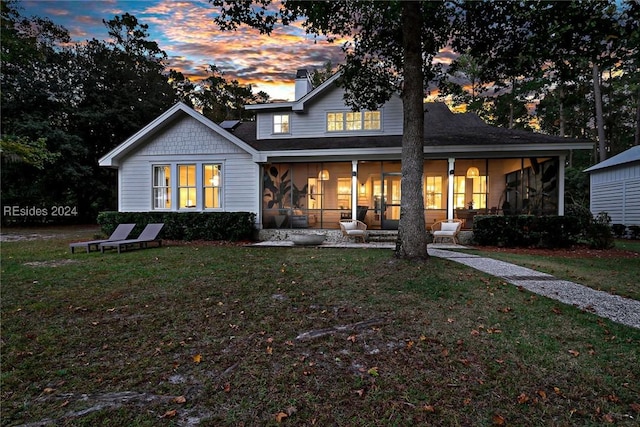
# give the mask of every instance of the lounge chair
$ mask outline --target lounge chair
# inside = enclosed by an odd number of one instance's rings
[[[449,220],[444,220],[438,221],[431,226],[431,230],[433,234],[435,244],[439,238],[441,243],[444,238],[452,240],[454,244],[457,244],[457,235],[459,234],[462,224],[462,220],[456,219]]]
[[[344,237],[352,237],[355,239],[362,239],[362,242],[365,243],[367,235],[367,226],[364,222],[357,220],[352,219],[350,220],[343,220],[339,222],[340,228]]]
[[[126,250],[135,247],[142,249],[147,248],[149,243],[157,243],[159,248],[163,241],[157,237],[164,225],[163,223],[151,223],[153,224],[148,224],[136,239],[131,239],[109,242],[101,243],[99,246],[102,253],[108,248],[117,248],[119,254],[123,248]]]
[[[119,224],[110,236],[106,239],[78,242],[70,243],[69,246],[72,254],[76,248],[81,247],[85,248],[88,254],[93,246],[97,252],[101,243],[123,240],[127,239],[129,235],[134,228],[136,224]]]

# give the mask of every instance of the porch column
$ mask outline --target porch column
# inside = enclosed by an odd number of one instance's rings
[[[447,219],[453,219],[454,207],[453,203],[454,199],[454,192],[455,158],[448,158],[448,181],[447,204]]]
[[[358,194],[358,181],[357,183],[358,161],[356,160],[352,160],[352,186],[351,190],[352,200],[352,207],[351,205],[352,212],[352,219],[357,219],[357,214]]]
[[[566,155],[559,155],[558,185],[558,216],[564,216],[565,210],[565,167]]]

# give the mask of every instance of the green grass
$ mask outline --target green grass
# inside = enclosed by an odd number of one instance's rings
[[[550,255],[543,252],[539,255],[528,253],[517,253],[480,250],[469,250],[468,252],[505,261],[551,274],[558,278],[575,282],[589,287],[640,301],[640,283],[638,279],[640,275],[640,256],[629,258],[607,256],[607,251],[594,250],[589,256],[575,257],[565,257],[559,249],[557,255]],[[617,240],[614,248],[640,254],[640,242],[627,240]]]
[[[299,248],[255,248],[190,244],[122,253],[68,254],[66,238],[2,244],[2,318],[1,367],[2,426],[50,420],[53,424],[79,426],[114,425],[183,425],[190,416],[207,425],[277,425],[276,416],[288,415],[281,424],[357,426],[422,425],[492,425],[503,420],[508,425],[599,425],[611,420],[620,425],[634,425],[640,413],[639,331],[520,290],[500,280],[436,257],[421,265],[393,259],[391,251]],[[314,330],[318,337],[302,340],[295,337]],[[173,400],[182,395],[185,403]]]

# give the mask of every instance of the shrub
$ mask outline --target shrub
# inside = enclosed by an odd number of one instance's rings
[[[474,239],[477,244],[484,245],[514,247],[542,247],[549,248],[568,247],[576,243],[581,232],[580,223],[575,217],[561,216],[546,216],[538,217],[530,215],[504,216],[488,215],[490,216],[475,216],[474,221]]]
[[[628,227],[631,235],[631,239],[636,239],[634,240],[640,239],[640,226],[634,225],[632,225]]]
[[[169,212],[118,212],[111,211],[99,213],[97,220],[104,234],[110,235],[119,223],[135,223],[136,226],[131,234],[135,236],[140,233],[145,226],[150,223],[165,223],[161,233],[162,238],[173,240],[237,240],[252,239],[255,229],[255,214],[247,212],[191,212],[187,213]]]
[[[596,249],[607,249],[614,246],[614,241],[610,223],[611,223],[611,218],[606,212],[602,212],[593,218],[586,231],[586,240],[590,247]]]
[[[626,226],[623,224],[614,224],[611,226],[614,236],[615,234],[615,237],[621,238],[625,237],[626,231]]]

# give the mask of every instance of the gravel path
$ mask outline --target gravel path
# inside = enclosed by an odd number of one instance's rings
[[[503,261],[495,260],[474,255],[429,248],[429,255],[449,259],[489,274],[502,278],[509,283],[526,289],[530,291],[577,307],[622,324],[640,329],[640,301],[634,300],[592,289],[588,287],[568,281],[558,279],[551,275],[511,264]]]

